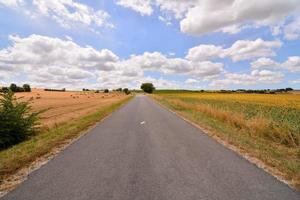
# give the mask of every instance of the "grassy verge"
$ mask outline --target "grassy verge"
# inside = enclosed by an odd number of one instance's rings
[[[130,100],[133,96],[130,96],[125,99],[108,106],[102,108],[94,113],[82,117],[76,120],[66,123],[57,126],[48,131],[43,132],[35,136],[28,140],[14,146],[6,150],[0,151],[0,185],[6,177],[15,173],[20,169],[28,166],[38,158],[50,152],[54,148],[65,143],[67,141],[74,138],[78,137],[85,130],[89,127],[105,117]]]
[[[196,99],[187,98],[182,95],[177,94],[172,96],[166,95],[157,95],[151,96],[155,99],[172,110],[193,122],[208,130],[210,135],[215,136],[236,147],[243,152],[245,152],[251,156],[257,158],[270,168],[273,173],[282,177],[300,191],[300,160],[299,137],[298,132],[291,132],[284,130],[280,126],[274,125],[274,120],[270,124],[268,118],[261,115],[261,114],[249,117],[245,116],[244,112],[247,105],[243,105],[243,110],[237,111],[237,105],[234,106],[235,111],[233,109],[227,109],[229,104],[220,106],[219,102],[203,101]]]

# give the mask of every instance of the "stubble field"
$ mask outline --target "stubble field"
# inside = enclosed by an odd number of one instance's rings
[[[39,111],[43,110],[44,112],[41,113],[41,125],[48,128],[76,119],[105,107],[126,98],[125,94],[116,92],[112,93],[105,93],[83,92],[69,92],[71,91],[63,92],[46,91],[39,89],[33,89],[33,91],[28,93],[16,93],[16,97],[21,98],[20,100],[28,100],[32,98],[31,106],[34,111]]]

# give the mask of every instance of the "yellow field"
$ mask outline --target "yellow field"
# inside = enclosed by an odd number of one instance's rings
[[[168,91],[156,93],[153,97],[158,101],[180,114],[203,127],[207,128],[213,132],[212,134],[247,152],[253,156],[258,158],[269,166],[279,171],[281,176],[290,181],[292,185],[300,189],[300,94],[255,94],[233,93],[223,93],[173,92]]]
[[[236,93],[238,94],[232,93],[228,94],[216,93],[183,93],[179,94],[162,94],[165,96],[171,96],[169,97],[175,96],[185,98],[192,98],[202,100],[200,99],[212,100],[216,100],[230,102],[234,102],[256,104],[266,105],[273,106],[280,106],[300,109],[300,94],[250,94]]]

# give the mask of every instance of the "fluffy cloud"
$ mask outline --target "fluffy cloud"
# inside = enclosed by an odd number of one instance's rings
[[[223,70],[223,63],[214,63],[210,61],[194,62],[185,59],[179,58],[169,58],[159,52],[152,52],[154,53],[145,52],[144,54],[136,56],[131,56],[131,58],[125,61],[127,66],[131,66],[137,68],[139,67],[144,70],[151,70],[158,71],[162,72],[166,74],[178,74],[178,73],[207,78],[219,75]]]
[[[7,48],[0,51],[0,61],[4,67],[17,67],[19,68],[26,67],[27,69],[32,68],[37,68],[47,66],[52,66],[69,67],[76,66],[80,68],[94,68],[100,70],[112,70],[114,67],[113,63],[117,61],[118,57],[113,53],[109,50],[105,49],[98,51],[91,47],[81,47],[72,41],[55,38],[37,35],[32,35],[26,38],[21,38],[18,36],[10,36],[10,38],[12,45]]]
[[[118,0],[117,3],[119,5],[134,10],[142,15],[151,15],[153,11],[151,4],[151,0]]]
[[[211,87],[216,88],[226,88],[233,85],[246,86],[260,84],[271,84],[280,83],[282,80],[284,76],[281,72],[275,72],[267,70],[254,70],[249,74],[230,73],[226,73],[224,79],[213,80],[210,85]]]
[[[272,25],[278,23],[278,21],[282,21],[288,15],[299,7],[299,1],[295,0],[264,0],[266,1],[254,0],[249,1],[247,0],[228,0],[224,1],[216,0],[200,0],[195,6],[189,9],[184,19],[180,23],[182,32],[194,35],[199,35],[205,33],[221,30],[223,28],[234,25],[240,26],[240,25],[251,22],[257,26],[264,25]]]
[[[217,57],[221,57],[224,51],[224,50],[221,46],[209,45],[201,45],[194,47],[190,49],[189,49],[188,53],[186,57],[189,60],[196,61],[200,61],[209,60]]]
[[[180,27],[182,32],[192,35],[199,35],[211,32],[220,31],[232,34],[239,32],[242,29],[248,27],[253,27],[268,26],[272,27],[285,21],[286,17],[290,16],[297,12],[297,10],[300,6],[299,0],[266,0],[262,1],[258,0],[180,0],[149,0],[145,1],[137,0],[119,0],[118,4],[128,8],[130,8],[144,15],[151,15],[153,11],[153,7],[156,6],[162,13],[162,15],[173,16],[180,21]],[[293,38],[298,37],[299,31],[297,27],[297,23],[293,23],[286,29],[291,34],[285,34],[289,38]]]
[[[95,71],[114,71],[117,65],[116,63],[119,62],[119,58],[112,52],[106,49],[101,50],[99,51],[91,47],[82,47],[72,41],[37,35],[32,35],[26,38],[21,38],[18,36],[10,36],[11,45],[4,49],[0,50],[0,72],[11,76],[12,71],[16,75],[18,74],[27,75],[30,80],[40,83],[75,84],[80,84],[80,82],[88,79],[95,78]]]
[[[281,47],[282,43],[276,40],[272,41],[265,41],[259,38],[253,41],[249,40],[239,40],[234,43],[231,47],[227,48],[222,48],[221,46],[209,45],[200,45],[189,49],[188,53],[186,57],[188,60],[195,61],[200,61],[213,59],[218,57],[220,58],[229,57],[235,62],[243,60],[247,60],[262,57],[275,56],[276,54],[273,49]]]
[[[62,26],[66,28],[76,27],[78,25],[92,26],[103,27],[113,27],[113,25],[107,21],[111,16],[106,12],[102,10],[95,10],[91,7],[82,3],[75,2],[74,0],[0,0],[0,5],[12,8],[18,9],[31,16],[32,17],[38,17],[43,16],[48,17],[60,24]]]
[[[290,40],[295,40],[300,38],[300,16],[298,16],[295,20],[287,24],[284,28],[284,35],[285,39]]]
[[[272,69],[283,70],[287,70],[291,72],[300,72],[300,57],[298,56],[290,56],[292,57],[288,57],[288,58],[285,62],[281,63],[279,63],[269,58],[266,58],[264,57],[252,62],[251,64],[251,68],[256,69]]]
[[[224,56],[229,56],[234,61],[248,60],[249,59],[261,57],[275,56],[276,54],[273,50],[273,48],[277,48],[281,47],[282,43],[279,41],[265,41],[259,38],[253,41],[247,40],[239,40],[234,43],[230,48],[226,49],[225,50],[224,54],[226,55]]]
[[[268,68],[271,69],[279,69],[277,68],[281,65],[280,64],[269,58],[263,57],[261,58],[260,58],[255,61],[251,62],[251,68],[256,69]]]
[[[292,72],[300,72],[300,57],[298,56],[292,56],[291,58],[290,56],[286,62],[282,63],[282,68],[283,66],[286,70],[287,69]]]

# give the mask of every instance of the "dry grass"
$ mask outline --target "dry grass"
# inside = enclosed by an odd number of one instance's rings
[[[260,94],[228,94],[206,93],[180,93],[176,92],[172,93],[168,92],[155,95],[154,98],[170,108],[178,112],[194,122],[211,129],[216,132],[217,136],[242,149],[259,159],[269,166],[277,169],[284,178],[291,182],[291,184],[300,189],[300,99],[300,95],[292,94],[280,94],[276,95]]]

